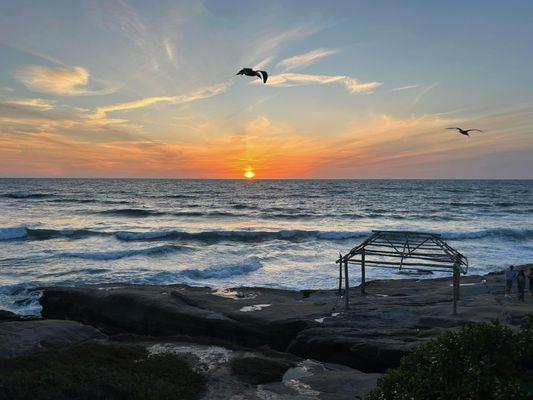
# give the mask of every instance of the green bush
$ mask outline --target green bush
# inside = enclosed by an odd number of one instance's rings
[[[419,346],[402,359],[399,367],[391,370],[379,380],[376,388],[367,396],[366,400],[398,400],[449,399],[474,400],[503,399],[507,400],[518,399],[533,399],[533,317],[531,317],[517,333],[496,322],[489,324],[473,324],[465,326],[461,331],[444,333],[436,339]]]
[[[185,362],[174,355],[162,355],[148,358],[145,349],[138,347],[87,344],[62,352],[44,352],[24,357],[9,359],[0,359],[0,400],[7,400],[106,400],[197,399],[204,390],[204,378],[193,371]]]

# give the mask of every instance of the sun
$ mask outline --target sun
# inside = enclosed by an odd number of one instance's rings
[[[247,167],[244,173],[244,177],[248,179],[253,179],[255,176],[255,174],[251,168],[252,167]]]

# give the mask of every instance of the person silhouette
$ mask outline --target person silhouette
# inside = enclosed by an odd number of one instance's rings
[[[520,270],[517,275],[517,282],[518,298],[520,301],[524,301],[525,290],[526,284],[526,278],[525,274],[523,270]]]
[[[505,295],[506,299],[511,297],[511,292],[514,279],[515,280],[516,276],[516,272],[513,265],[511,265],[505,273],[506,284],[505,291]]]
[[[529,288],[532,300],[533,298],[533,268],[532,266],[529,270],[528,276],[529,282]]]

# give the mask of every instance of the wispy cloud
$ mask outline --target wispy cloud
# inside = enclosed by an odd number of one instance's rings
[[[351,94],[361,94],[370,93],[376,88],[383,84],[379,82],[362,82],[355,78],[343,75],[317,75],[294,73],[282,73],[284,74],[275,75],[269,78],[267,85],[273,86],[288,87],[307,85],[320,85],[337,83],[338,84],[342,84]]]
[[[281,32],[279,33],[271,33],[263,37],[258,38],[253,41],[253,47],[249,53],[250,56],[242,61],[247,64],[257,63],[264,66],[274,57],[274,53],[286,45],[291,42],[298,41],[315,34],[327,27],[323,24],[303,24]],[[258,63],[257,60],[263,60]]]
[[[191,102],[216,96],[223,93],[231,86],[231,82],[224,82],[204,88],[203,88],[191,93],[183,95],[150,97],[145,98],[133,101],[104,106],[97,108],[94,114],[95,117],[103,117],[107,115],[107,113],[118,111],[124,111],[147,107],[160,103],[173,104],[178,104]]]
[[[413,106],[417,104],[425,95],[435,88],[440,85],[440,82],[435,82],[425,87],[423,87],[423,88],[415,97],[412,104]]]
[[[338,49],[329,49],[319,48],[306,53],[287,58],[281,61],[276,66],[281,69],[285,72],[304,68],[315,63],[321,59],[338,53],[341,51]]]
[[[176,66],[175,53],[174,46],[172,42],[169,38],[164,38],[163,43],[164,47],[169,60],[174,66]]]
[[[0,101],[1,104],[11,105],[15,106],[26,107],[42,110],[50,110],[54,108],[54,103],[53,101],[36,98],[37,99],[9,99]]]
[[[74,67],[70,68],[66,67],[50,67],[31,65],[20,69],[16,74],[16,78],[29,89],[36,92],[46,93],[69,96],[103,94],[108,94],[113,92],[116,88],[110,87],[95,89],[90,86],[90,74],[84,67]]]
[[[415,85],[411,85],[399,87],[391,89],[390,92],[393,92],[407,90],[417,88],[421,86],[418,84]]]
[[[505,151],[517,151],[527,155],[533,147],[530,133],[533,126],[533,113],[530,105],[507,110],[497,110],[472,118],[454,118],[430,115],[399,118],[384,114],[373,115],[368,118],[355,118],[339,131],[323,136],[310,135],[287,122],[280,123],[265,116],[244,119],[235,129],[225,121],[196,115],[186,115],[172,118],[188,131],[195,131],[194,140],[181,143],[167,143],[143,136],[141,127],[136,135],[132,127],[116,123],[104,117],[95,120],[67,109],[68,115],[54,115],[60,107],[50,111],[34,110],[30,113],[14,115],[11,108],[3,111],[0,103],[0,176],[112,176],[135,177],[200,177],[239,178],[248,164],[262,178],[306,177],[317,178],[363,177],[368,178],[413,177],[448,177],[461,176],[476,177],[476,171],[485,170],[488,162],[494,172],[500,171],[501,165],[492,155],[505,156]],[[490,134],[477,136],[476,141],[463,140],[443,128],[455,124],[475,124],[480,127],[490,126]],[[532,164],[526,159],[524,171]],[[460,164],[455,173],[448,172]]]
[[[264,68],[275,58],[272,56],[270,56],[265,58],[258,63],[253,66],[254,71],[255,70],[259,70]]]
[[[274,50],[291,41],[300,40],[316,33],[323,29],[325,27],[322,25],[307,24],[305,25],[301,25],[272,36],[261,41],[260,50],[264,52],[268,52]]]

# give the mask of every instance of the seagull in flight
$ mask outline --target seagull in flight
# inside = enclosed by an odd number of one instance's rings
[[[477,131],[478,132],[483,132],[482,130],[478,129],[465,129],[467,130],[457,127],[449,127],[445,129],[451,129],[451,130],[455,129],[456,130],[463,135],[469,136],[469,132]]]
[[[263,83],[267,83],[268,75],[266,71],[259,71],[254,70],[251,68],[242,68],[236,75],[256,76],[260,78],[263,82]]]

